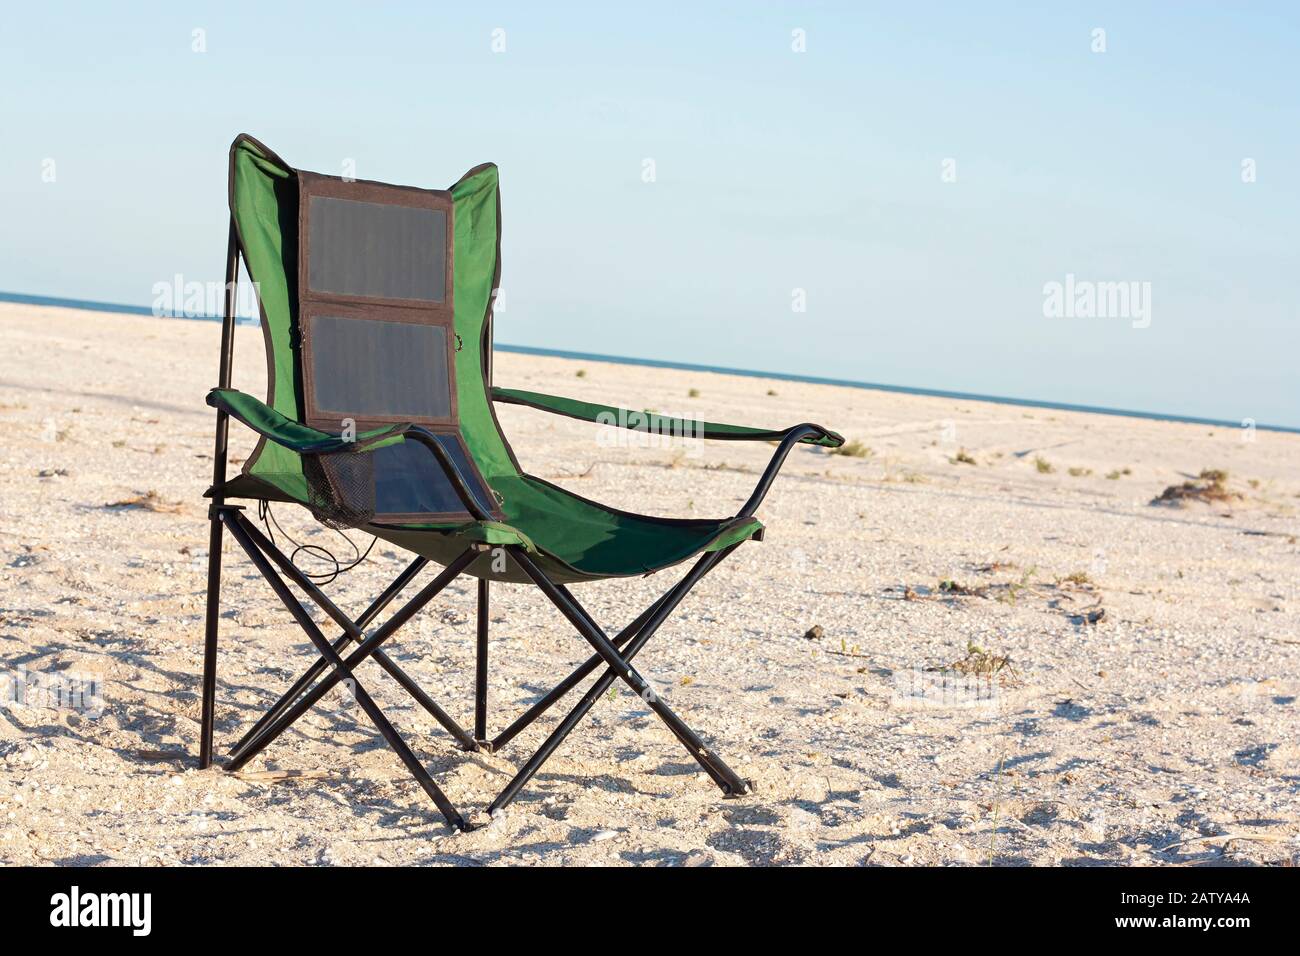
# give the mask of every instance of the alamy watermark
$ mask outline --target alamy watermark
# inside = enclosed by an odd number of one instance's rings
[[[53,894],[50,899],[51,912],[49,918],[50,926],[58,928],[99,928],[112,927],[129,928],[133,936],[140,937],[149,936],[151,932],[152,893],[82,892],[78,885],[72,885],[68,892]]]
[[[1043,315],[1048,318],[1110,318],[1129,319],[1134,329],[1145,329],[1151,325],[1152,298],[1150,281],[1097,281],[1076,279],[1074,273],[1067,273],[1064,282],[1052,280],[1043,285]]]
[[[104,709],[103,683],[101,675],[74,671],[60,671],[46,672],[30,670],[22,665],[13,669],[0,671],[0,707],[9,708],[18,707],[36,709],[71,711],[93,717],[99,717]]]
[[[222,282],[187,280],[178,272],[171,279],[157,282],[152,287],[152,312],[155,317],[190,318],[208,318],[222,315],[229,284]],[[257,282],[235,284],[235,317],[246,319],[258,319],[260,288]]]
[[[704,421],[693,417],[680,417],[654,412],[619,409],[616,411],[601,411],[596,417],[597,423],[616,427],[598,429],[596,437],[599,447],[682,448],[690,456],[701,454],[704,435]]]
[[[913,668],[895,671],[892,675],[893,687],[890,702],[892,708],[912,710],[956,710],[973,711],[989,716],[997,715],[1002,705],[1001,684],[996,676],[980,674],[965,674],[948,671]]]

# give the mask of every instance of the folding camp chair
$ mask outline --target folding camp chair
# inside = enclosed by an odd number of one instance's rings
[[[506,806],[615,681],[625,682],[656,713],[727,796],[750,788],[652,690],[630,663],[697,582],[743,541],[761,539],[763,527],[754,514],[795,443],[838,447],[842,437],[814,424],[778,430],[695,422],[492,386],[492,315],[500,271],[500,212],[497,168],[489,163],[475,168],[444,192],[341,179],[293,169],[253,138],[241,134],[230,147],[230,221],[219,381],[206,400],[217,409],[203,677],[200,767],[211,766],[223,535],[228,530],[310,639],[321,656],[241,738],[224,767],[242,769],[338,683],[345,681],[364,711],[453,827],[466,828],[463,820],[357,678],[357,664],[372,658],[467,750],[498,751],[598,668],[604,672],[491,804],[491,812]],[[611,509],[523,472],[499,426],[492,403],[510,403],[631,429],[723,440],[765,440],[779,443],[752,496],[734,517],[698,521],[652,517]],[[491,581],[535,584],[596,652],[493,738],[487,734],[489,586]],[[236,499],[303,504],[327,526],[360,528],[413,554],[409,567],[353,621],[251,521]],[[462,727],[383,651],[382,645],[461,573],[477,578],[477,657],[473,733]],[[692,559],[697,561],[677,583],[613,638],[607,635],[567,588],[571,583],[648,574]],[[234,305],[240,258],[256,286],[270,378],[266,403],[231,389]],[[232,416],[261,436],[238,476],[226,479],[228,420]],[[431,560],[444,568],[381,625],[365,632]],[[295,586],[342,630],[331,642],[289,587]]]

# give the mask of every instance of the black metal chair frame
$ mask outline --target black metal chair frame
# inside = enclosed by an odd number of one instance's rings
[[[469,826],[356,677],[356,666],[371,657],[467,751],[497,752],[603,664],[606,669],[489,806],[489,814],[505,809],[615,681],[626,683],[666,725],[728,798],[750,792],[752,783],[739,777],[656,693],[631,662],[691,589],[739,544],[701,555],[685,576],[611,639],[565,586],[552,582],[522,546],[473,544],[368,635],[365,631],[430,562],[419,556],[353,621],[248,519],[242,506],[226,503],[220,492],[226,480],[229,421],[225,410],[217,410],[213,488],[209,516],[210,524],[199,765],[202,770],[212,766],[223,534],[228,531],[310,639],[320,657],[236,743],[223,769],[238,772],[339,683],[346,681],[358,703],[452,827],[465,831]],[[477,635],[473,734],[464,729],[382,650],[382,645],[484,552],[501,547],[596,652],[493,738],[487,735],[488,689],[489,580],[477,579]],[[234,308],[240,250],[232,221],[228,250],[219,378],[222,389],[230,386],[233,352]],[[753,516],[789,452],[804,437],[821,431],[814,425],[793,428],[782,440],[737,519]],[[469,512],[478,520],[487,519],[455,465],[437,441],[417,428],[406,435],[429,446]],[[290,588],[288,580],[344,631],[331,643]],[[354,642],[356,646],[345,658],[342,653]]]

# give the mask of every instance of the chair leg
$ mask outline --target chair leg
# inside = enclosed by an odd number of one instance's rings
[[[210,530],[205,635],[203,662],[201,718],[200,723],[199,768],[206,769],[212,764],[215,708],[216,674],[220,603],[220,589],[222,562],[223,523],[215,512],[210,519]]]
[[[491,744],[487,739],[486,724],[487,720],[489,597],[489,581],[485,578],[479,578],[477,589],[477,641],[475,695],[474,737],[478,744],[486,749],[491,749]]]
[[[513,555],[525,572],[593,646],[609,668],[506,787],[489,808],[494,813],[508,804],[600,697],[618,678],[628,683],[667,725],[725,794],[734,796],[748,792],[752,788],[705,746],[703,742],[653,691],[628,663],[643,646],[695,583],[732,549],[703,556],[692,570],[662,599],[621,656],[586,612],[567,591],[552,583],[525,552]]]
[[[468,550],[443,569],[439,574],[353,650],[343,662],[345,669],[349,672],[367,658],[452,581],[477,557],[475,552]],[[251,741],[238,753],[232,754],[226,769],[233,772],[240,769],[281,734],[347,675],[336,672],[324,677],[265,728],[257,738]]]
[[[355,698],[385,739],[438,808],[450,825],[460,830],[466,830],[466,822],[437,785],[362,685],[352,676],[352,668],[347,665],[320,630],[302,605],[298,602],[240,522],[236,520],[230,524],[230,532],[297,621],[317,649],[333,669],[334,682],[348,679]]]
[[[302,694],[329,665],[319,657],[255,724],[240,739],[231,751],[232,756],[259,735],[263,728],[278,716]],[[412,562],[365,611],[357,620],[355,625],[359,631],[368,626],[428,563],[428,559],[421,557]],[[354,637],[346,632],[334,642],[333,648],[341,652]]]
[[[228,449],[228,416],[224,410],[218,410],[215,419],[213,454],[213,498],[209,508],[210,533],[200,726],[199,767],[204,770],[211,766],[212,760],[215,707],[223,532],[221,516],[227,510],[220,490],[225,483]],[[218,385],[224,389],[230,386],[233,357],[235,304],[239,271],[240,245],[233,209],[229,223]]]
[[[556,592],[562,596],[576,614],[580,615],[586,622],[589,628],[603,635],[603,631],[599,625],[564,585],[555,584]],[[692,740],[682,735],[674,724],[668,723],[669,728],[687,748],[694,753],[696,749]],[[714,779],[725,792],[732,792],[728,782],[718,776],[707,764],[704,768],[709,772]],[[610,645],[615,651],[619,650],[618,645],[611,640]],[[630,662],[631,656],[624,653],[623,658],[625,662]],[[605,660],[599,652],[594,656],[601,661]],[[645,692],[640,695],[647,700]]]
[[[349,641],[359,641],[364,638],[362,621],[354,622],[312,581],[251,522],[237,513],[233,518],[257,545],[262,552],[270,557],[290,580],[345,630],[345,635],[333,644],[334,651],[341,651]],[[473,751],[479,749],[473,738],[382,650],[376,650],[373,655],[375,661],[454,737],[463,749]],[[316,679],[327,665],[323,659],[319,659],[309,677],[305,675],[307,684]],[[413,577],[428,559],[418,559],[408,569]],[[397,592],[390,587],[385,593],[395,596]],[[404,573],[398,580],[410,580]]]
[[[526,710],[522,715],[491,741],[492,752],[499,751],[520,732],[528,726],[576,686],[602,663],[600,655],[593,655],[560,683]],[[643,612],[613,639],[612,643],[620,648],[635,637],[653,613],[658,609],[664,598],[660,598]]]

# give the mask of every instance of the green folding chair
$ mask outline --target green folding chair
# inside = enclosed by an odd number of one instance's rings
[[[294,169],[253,138],[241,134],[229,150],[230,223],[219,381],[206,400],[217,409],[204,655],[199,766],[212,764],[223,532],[229,532],[311,640],[320,657],[241,738],[224,767],[231,772],[243,767],[340,682],[345,682],[362,708],[452,826],[465,829],[465,822],[356,677],[357,665],[372,658],[467,751],[498,751],[594,671],[604,671],[490,806],[490,813],[505,807],[616,680],[627,684],[659,716],[726,796],[741,795],[750,787],[655,694],[631,662],[696,583],[742,542],[762,539],[763,527],[754,514],[795,443],[839,447],[842,437],[813,423],[777,430],[690,421],[492,386],[492,316],[500,274],[500,211],[497,167],[488,163],[473,169],[448,190],[429,190],[330,177]],[[776,441],[774,456],[744,507],[731,518],[688,520],[637,515],[593,502],[523,471],[499,426],[493,402],[513,403],[615,427],[708,439]],[[489,581],[534,584],[562,613],[595,653],[497,735],[487,734]],[[359,528],[413,554],[411,564],[355,619],[342,612],[233,500],[297,503],[333,528]],[[382,646],[448,584],[462,574],[477,578],[477,657],[473,733],[463,728],[384,652]],[[618,634],[610,637],[572,595],[567,584],[644,575],[693,559],[695,563],[679,581]],[[240,258],[257,289],[270,378],[266,402],[231,389],[234,307]],[[227,480],[228,419],[235,418],[261,437],[238,477]],[[366,631],[432,560],[444,569],[377,627]],[[293,584],[342,631],[331,642],[293,592]]]

